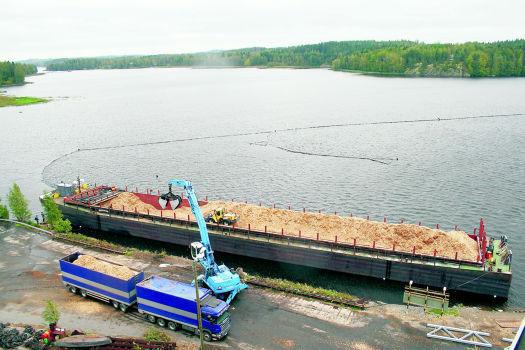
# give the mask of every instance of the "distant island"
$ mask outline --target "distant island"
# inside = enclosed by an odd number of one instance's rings
[[[349,71],[371,74],[417,77],[518,77],[525,76],[525,39],[487,43],[471,42],[456,44],[428,44],[410,41],[349,41],[333,42],[278,48],[252,48],[185,54],[174,54],[57,59],[39,61],[50,71],[84,70],[89,69],[115,69],[161,67],[254,67],[329,68],[339,71]]]
[[[26,64],[6,61],[4,62],[0,62],[0,87],[7,86],[20,85],[25,83],[25,77],[28,75],[37,74],[37,66],[30,64]]]
[[[21,85],[25,83],[25,76],[37,73],[37,66],[30,64],[24,64],[5,61],[7,62],[0,62],[0,86],[3,87]],[[13,106],[21,106],[31,104],[46,102],[48,101],[47,99],[32,97],[22,97],[0,95],[0,107]]]

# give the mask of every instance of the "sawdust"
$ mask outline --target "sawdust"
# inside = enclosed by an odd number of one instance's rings
[[[124,280],[128,280],[136,275],[137,273],[130,269],[124,266],[109,263],[88,255],[80,255],[73,263],[73,264],[85,267],[89,269],[109,275]]]
[[[354,350],[375,350],[376,348],[370,345],[363,342],[355,342],[351,344],[351,349]]]
[[[278,339],[273,339],[273,342],[281,347],[285,349],[291,349],[295,347],[295,341],[291,339],[277,338]]]
[[[216,207],[224,207],[226,211],[233,212],[241,216],[236,226],[246,228],[250,225],[251,230],[266,231],[280,234],[284,230],[284,235],[298,236],[301,231],[301,237],[317,239],[317,233],[320,240],[335,241],[353,244],[354,238],[357,245],[371,246],[375,244],[375,248],[393,249],[395,244],[396,251],[412,252],[415,246],[415,254],[433,255],[435,249],[436,255],[455,259],[456,251],[459,259],[476,261],[478,253],[477,243],[462,231],[446,231],[413,224],[394,224],[372,221],[360,218],[326,214],[277,209],[243,203],[219,201],[210,201],[201,207],[203,214],[211,213]],[[124,192],[113,199],[105,203],[106,208],[111,204],[115,208],[120,208],[124,205],[127,210],[145,213],[149,210],[150,215],[161,216],[161,211],[156,209],[151,205],[143,202],[132,193]],[[189,215],[191,220],[195,220],[189,207],[180,207],[174,211],[177,218],[186,219]],[[174,210],[162,210],[162,217],[173,217]]]

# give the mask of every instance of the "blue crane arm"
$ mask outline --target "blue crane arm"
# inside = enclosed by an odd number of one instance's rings
[[[197,221],[200,233],[201,238],[201,242],[206,249],[206,254],[205,261],[200,263],[203,263],[205,269],[211,269],[216,272],[218,271],[218,267],[214,259],[213,253],[205,220],[199,206],[197,197],[194,192],[193,187],[190,181],[175,179],[173,179],[168,182],[168,184],[183,188],[184,188],[193,214]]]

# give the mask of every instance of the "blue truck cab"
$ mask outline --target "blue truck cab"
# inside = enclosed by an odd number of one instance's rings
[[[136,285],[137,301],[137,306],[140,313],[145,315],[149,321],[163,327],[167,326],[171,331],[181,328],[198,334],[197,306],[195,292],[195,287],[190,284],[172,280],[158,276],[151,276]],[[201,306],[203,333],[204,339],[208,341],[221,339],[227,335],[231,326],[231,322],[227,303],[214,297],[209,289],[199,287],[199,294]]]
[[[83,297],[90,296],[103,301],[111,303],[114,307],[124,312],[132,305],[136,303],[137,299],[135,285],[145,279],[143,272],[132,270],[137,273],[127,281],[110,275],[92,270],[85,267],[74,264],[73,263],[82,253],[76,252],[65,257],[59,260],[59,264],[62,282],[70,292],[75,294],[79,293]],[[98,259],[110,264],[119,265],[109,261]]]

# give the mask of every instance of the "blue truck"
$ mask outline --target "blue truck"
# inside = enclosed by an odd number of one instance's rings
[[[198,333],[197,306],[195,292],[195,286],[186,283],[175,281],[158,276],[152,276],[137,284],[137,304],[139,313],[144,314],[149,321],[163,327],[167,326],[170,330],[176,330],[180,328]],[[199,294],[201,307],[203,334],[204,340],[208,341],[221,339],[226,336],[230,329],[231,323],[230,316],[227,312],[229,305],[213,296],[211,290],[204,288],[199,288]]]
[[[70,292],[85,297],[89,296],[112,304],[115,308],[125,312],[131,307],[138,309],[139,313],[144,315],[147,320],[174,331],[181,329],[198,334],[197,306],[195,295],[195,287],[190,284],[180,282],[157,276],[152,276],[146,279],[143,272],[132,270],[137,273],[127,281],[72,263],[83,254],[76,252],[59,260],[62,282]],[[223,339],[229,332],[231,325],[230,315],[228,311],[229,305],[225,302],[214,297],[209,289],[199,287],[203,332],[203,336],[206,341]],[[112,262],[96,258],[110,264],[119,265]]]

